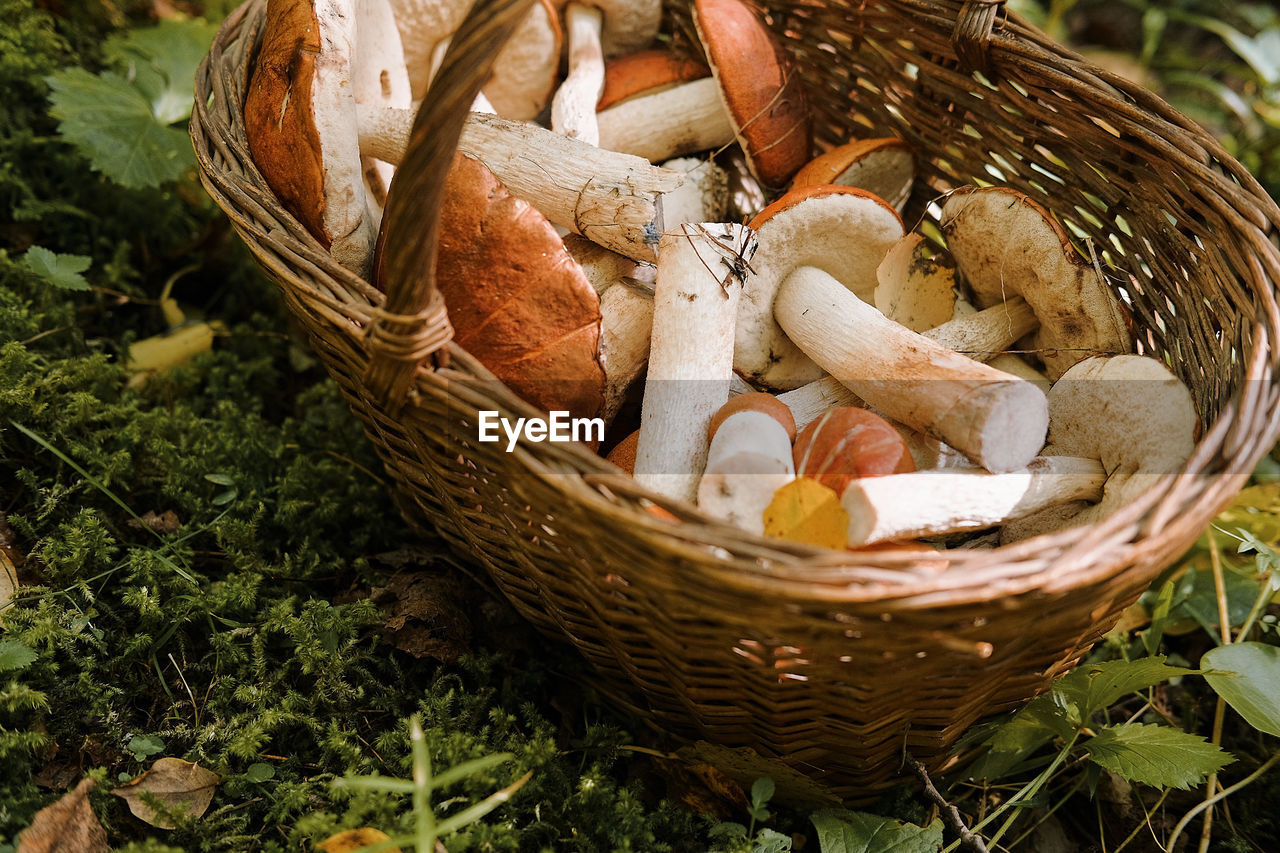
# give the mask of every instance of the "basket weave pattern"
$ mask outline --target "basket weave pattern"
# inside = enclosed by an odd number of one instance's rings
[[[1139,350],[1165,360],[1191,388],[1205,429],[1196,453],[1181,474],[1167,476],[1143,500],[1098,524],[993,550],[954,551],[929,564],[884,554],[837,553],[745,536],[682,505],[665,505],[684,522],[676,525],[645,511],[651,497],[584,448],[546,443],[505,447],[475,442],[479,409],[497,410],[505,417],[537,415],[455,344],[442,367],[391,333],[382,293],[336,264],[277,202],[250,160],[240,111],[266,3],[252,0],[228,18],[199,74],[192,132],[205,185],[273,280],[363,423],[387,466],[400,508],[415,525],[480,563],[524,616],[547,633],[570,640],[595,665],[598,688],[619,705],[682,737],[755,750],[849,800],[887,783],[905,750],[937,767],[962,731],[981,717],[1024,702],[1080,657],[1231,498],[1280,432],[1277,283],[1280,279],[1280,210],[1212,138],[1140,87],[1092,67],[986,0],[835,0],[764,4],[809,85],[820,141],[835,145],[851,136],[898,135],[913,143],[921,176],[905,219],[936,224],[928,210],[939,194],[977,179],[1018,187],[1054,212],[1107,269],[1132,316]],[[406,384],[370,386],[371,355],[414,359]],[[416,305],[436,333],[432,348],[447,339],[433,302]],[[677,47],[688,37],[687,14],[672,6]]]

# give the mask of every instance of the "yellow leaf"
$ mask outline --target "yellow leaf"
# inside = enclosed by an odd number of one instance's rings
[[[221,780],[220,776],[193,763],[176,758],[167,757],[159,759],[144,773],[126,785],[113,789],[111,793],[126,800],[132,813],[144,822],[162,829],[172,829],[176,826],[167,815],[197,818],[203,815],[211,803],[215,788]],[[164,814],[154,804],[161,806]]]
[[[371,845],[391,840],[389,836],[380,830],[372,828],[358,828],[340,832],[330,837],[318,845],[319,849],[325,853],[353,853]],[[397,847],[384,848],[384,853],[402,853]]]
[[[173,331],[169,333],[140,340],[130,346],[128,356],[128,368],[137,375],[131,384],[135,384],[147,374],[170,368],[182,364],[195,355],[210,349],[217,330],[210,323],[196,323]]]
[[[778,489],[763,516],[766,535],[833,549],[844,549],[847,545],[849,518],[836,493],[831,489],[807,477],[800,477]]]

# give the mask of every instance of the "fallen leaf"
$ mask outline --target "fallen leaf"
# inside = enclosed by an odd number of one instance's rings
[[[666,782],[667,798],[678,802],[697,814],[710,815],[725,821],[734,815],[747,812],[751,804],[741,785],[729,776],[712,765],[702,762],[688,762],[677,759],[655,759],[655,765]]]
[[[843,549],[847,546],[849,517],[835,491],[808,477],[799,477],[775,491],[773,499],[764,512],[765,535],[828,548]]]
[[[176,827],[170,816],[198,818],[209,808],[216,786],[221,780],[220,776],[195,764],[178,758],[166,757],[157,760],[148,770],[126,785],[113,789],[111,793],[124,799],[135,816],[147,823],[162,829],[172,829]]]
[[[390,840],[390,836],[379,830],[371,828],[359,828],[340,832],[319,843],[318,848],[325,853],[352,853],[373,844]],[[399,848],[395,847],[385,848],[385,853],[400,853]]]
[[[129,383],[133,386],[137,386],[154,373],[183,364],[199,353],[210,350],[214,339],[221,330],[214,324],[201,322],[181,327],[166,333],[137,341],[129,346],[127,361],[128,370],[134,374]]]
[[[472,631],[466,608],[468,589],[454,577],[441,572],[401,572],[391,577],[387,586],[371,589],[371,597],[385,618],[384,636],[397,648],[419,658],[430,658],[448,663],[468,652]]]
[[[4,611],[16,595],[17,587],[17,571],[16,567],[5,551],[0,548],[0,626],[4,621]]]
[[[106,853],[109,849],[106,833],[89,803],[88,794],[96,786],[93,779],[84,777],[76,787],[54,803],[36,813],[31,824],[18,838],[17,853]]]
[[[171,509],[157,515],[153,510],[149,510],[139,519],[131,519],[127,522],[129,526],[139,529],[148,528],[159,534],[167,536],[175,534],[181,526],[179,516]]]

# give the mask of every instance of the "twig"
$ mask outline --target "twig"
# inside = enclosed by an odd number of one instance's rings
[[[908,760],[924,785],[925,794],[938,806],[947,821],[959,837],[963,845],[975,853],[990,853],[983,839],[969,830],[957,808],[946,800],[933,784],[924,765],[920,761],[908,756]]]
[[[1251,774],[1239,782],[1221,791],[1213,797],[1201,803],[1188,812],[1175,827],[1166,845],[1167,849],[1172,850],[1175,843],[1183,830],[1197,815],[1217,802],[1233,794],[1254,781],[1280,761],[1280,753],[1275,753],[1267,761]]]

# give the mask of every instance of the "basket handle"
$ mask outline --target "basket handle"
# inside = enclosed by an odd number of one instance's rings
[[[996,23],[1003,18],[1005,0],[965,0],[958,14],[951,40],[962,69],[970,73],[978,71],[988,75],[990,68],[988,49]]]
[[[434,355],[440,367],[453,333],[442,298],[435,284],[435,262],[445,184],[471,105],[489,77],[496,56],[536,0],[477,0],[456,33],[414,119],[404,159],[396,171],[384,213],[385,226],[379,234],[374,282],[387,294],[384,306],[375,309],[366,330],[366,345],[370,360],[363,377],[366,388],[394,413],[408,400],[416,371],[425,359]]]

